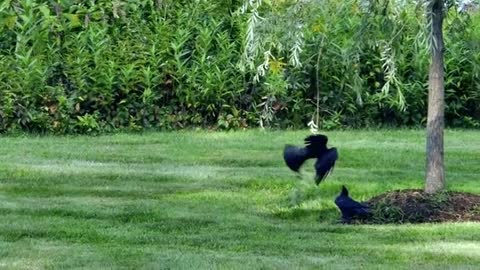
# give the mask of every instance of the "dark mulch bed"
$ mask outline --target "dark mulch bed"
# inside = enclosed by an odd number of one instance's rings
[[[371,207],[373,215],[366,219],[361,223],[412,223],[437,222],[480,221],[480,195],[460,192],[442,192],[435,194],[427,194],[420,190],[398,190],[382,194],[372,198],[365,203]]]

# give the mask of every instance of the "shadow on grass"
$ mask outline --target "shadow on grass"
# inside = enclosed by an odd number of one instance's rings
[[[322,209],[306,208],[294,206],[295,207],[283,207],[271,210],[269,214],[272,217],[283,220],[313,220],[321,222],[337,223],[340,219],[340,213],[336,208],[332,207]]]

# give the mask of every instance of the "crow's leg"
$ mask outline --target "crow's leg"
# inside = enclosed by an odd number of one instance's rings
[[[341,223],[342,222],[344,224],[350,224],[352,220],[352,217],[350,216],[342,215]]]

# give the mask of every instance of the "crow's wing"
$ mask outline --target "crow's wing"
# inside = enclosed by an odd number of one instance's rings
[[[304,141],[307,149],[311,158],[318,157],[322,154],[327,150],[326,146],[328,141],[328,137],[324,135],[319,134],[317,135],[311,135],[305,138]]]
[[[308,150],[305,148],[301,148],[294,146],[290,145],[286,145],[284,149],[284,154],[283,152],[285,162],[288,167],[292,170],[296,172],[298,172],[303,163],[309,158],[308,155]]]
[[[328,176],[328,174],[332,172],[335,165],[335,163],[338,158],[338,153],[336,149],[337,148],[331,148],[325,152],[319,157],[318,157],[316,162],[315,165],[316,174],[315,181],[317,185]]]
[[[363,204],[361,208],[355,208],[355,214],[361,216],[368,215],[372,212],[370,212],[370,208],[369,207],[365,207]]]
[[[341,195],[336,198],[335,203],[341,211],[343,216],[348,217],[348,216],[357,215],[366,215],[370,213],[370,212],[369,208],[354,200],[347,196],[346,196]]]

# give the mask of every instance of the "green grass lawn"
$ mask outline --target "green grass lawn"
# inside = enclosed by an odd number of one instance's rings
[[[303,171],[303,179],[299,179],[283,164],[282,153],[284,143],[300,144],[308,131],[286,132],[193,132],[149,133],[141,135],[123,134],[95,137],[0,137],[0,268],[15,269],[56,269],[75,268],[98,269],[112,268],[145,269],[447,269],[480,269],[480,223],[462,223],[411,225],[342,225],[338,223],[340,215],[333,202],[342,184],[347,185],[354,200],[365,200],[388,190],[423,187],[425,132],[420,130],[380,131],[342,131],[325,133],[330,137],[329,145],[339,148],[340,157],[333,174],[318,187],[313,184],[313,160],[307,163]],[[480,193],[480,131],[446,131],[446,156],[448,189]]]

